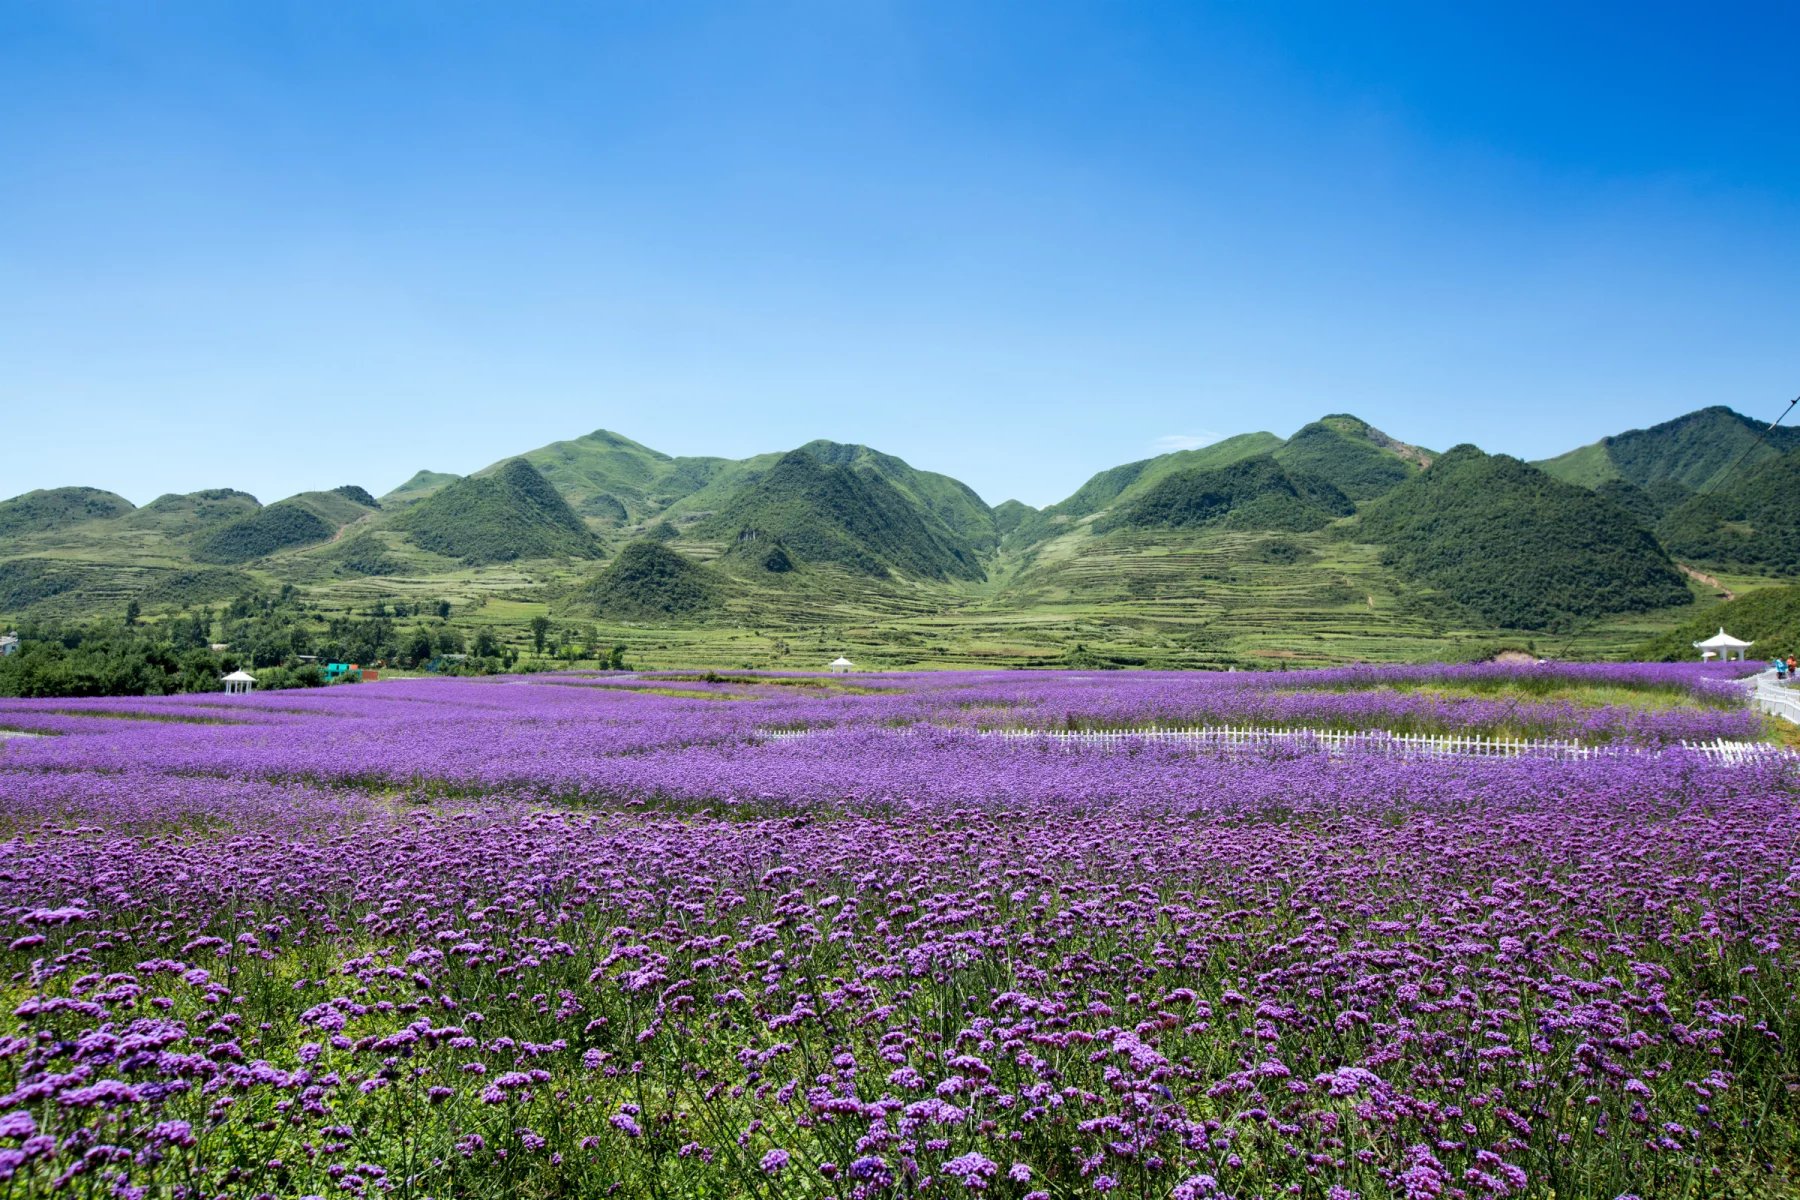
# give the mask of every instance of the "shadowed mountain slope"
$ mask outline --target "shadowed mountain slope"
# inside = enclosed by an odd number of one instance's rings
[[[1386,547],[1385,558],[1403,574],[1435,587],[1489,622],[1519,629],[1548,629],[1575,619],[1678,605],[1691,599],[1686,583],[1651,534],[1624,509],[1584,488],[1559,481],[1514,458],[1488,455],[1465,444],[1440,456],[1431,467],[1373,504],[1357,519],[1357,537]]]
[[[1800,571],[1800,449],[1736,472],[1710,493],[1692,496],[1668,510],[1655,527],[1669,552],[1686,561],[1731,569],[1791,574]]]

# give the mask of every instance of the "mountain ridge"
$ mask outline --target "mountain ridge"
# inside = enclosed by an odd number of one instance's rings
[[[1659,537],[1709,569],[1786,569],[1785,551],[1757,550],[1767,513],[1751,528],[1722,508],[1694,535],[1692,479],[1719,476],[1711,433],[1755,424],[1718,406],[1533,464],[1460,445],[1443,455],[1393,436],[1350,413],[1329,413],[1285,438],[1263,430],[1107,468],[1042,510],[1011,499],[991,507],[968,485],[866,445],[820,440],[743,459],[668,455],[605,428],[499,460],[466,476],[423,470],[379,498],[351,484],[267,504],[227,487],[159,498],[142,507],[96,488],[47,489],[0,503],[21,531],[0,543],[0,611],[88,612],[133,596],[175,605],[227,594],[222,589],[294,584],[322,595],[370,595],[372,589],[445,587],[533,604],[586,591],[604,619],[719,625],[728,595],[734,620],[775,625],[821,620],[823,596],[846,612],[1043,612],[1045,620],[1106,621],[1125,639],[1154,638],[1160,623],[1205,619],[1228,631],[1244,620],[1210,599],[1225,589],[1279,588],[1303,608],[1355,626],[1357,606],[1374,626],[1540,630],[1679,608],[1711,593],[1680,582]],[[1593,489],[1558,480],[1549,465],[1569,474],[1569,458],[1602,478]],[[1511,543],[1531,546],[1541,562],[1528,571],[1507,554]],[[1460,537],[1479,548],[1459,561],[1439,551]],[[1707,558],[1708,536],[1735,553]],[[1781,456],[1756,454],[1758,472]]]

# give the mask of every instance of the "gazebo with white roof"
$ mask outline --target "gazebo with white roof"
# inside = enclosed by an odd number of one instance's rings
[[[854,669],[854,665],[851,661],[844,657],[840,656],[829,664],[828,669],[834,673],[848,673]]]
[[[223,677],[226,693],[231,694],[246,694],[254,688],[256,681],[255,677],[243,670],[239,669]]]
[[[1744,641],[1727,634],[1721,627],[1716,635],[1704,640],[1692,643],[1695,649],[1702,651],[1702,659],[1709,658],[1708,651],[1722,661],[1731,660],[1734,651],[1737,661],[1745,660],[1745,651],[1754,644],[1753,641]]]

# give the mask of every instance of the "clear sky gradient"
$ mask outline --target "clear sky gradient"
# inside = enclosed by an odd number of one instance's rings
[[[1773,418],[1800,384],[1800,90],[1794,83],[1795,5],[1420,3],[678,3],[70,3],[0,0],[0,495],[75,482],[108,488],[141,503],[163,492],[234,485],[265,499],[351,481],[382,493],[422,467],[465,472],[521,450],[604,426],[669,453],[741,456],[823,438],[866,443],[971,483],[988,501],[1055,502],[1099,469],[1226,433],[1292,430],[1326,412],[1352,411],[1402,439],[1541,457],[1715,402]]]

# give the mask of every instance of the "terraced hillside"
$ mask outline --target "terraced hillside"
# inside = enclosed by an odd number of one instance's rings
[[[423,470],[379,499],[350,485],[263,505],[229,487],[161,498],[141,508],[92,489],[64,489],[0,506],[16,516],[60,508],[63,517],[30,517],[0,542],[0,614],[116,615],[133,599],[153,617],[259,590],[298,587],[322,617],[449,603],[454,624],[522,648],[534,616],[577,625],[649,662],[673,666],[815,666],[844,652],[871,665],[1247,666],[1460,656],[1509,645],[1574,656],[1620,652],[1706,610],[1726,593],[1742,595],[1770,581],[1761,562],[1732,559],[1718,586],[1680,579],[1648,529],[1688,500],[1687,484],[1661,477],[1639,485],[1615,469],[1596,494],[1468,449],[1439,457],[1344,413],[1307,424],[1290,439],[1260,432],[1100,471],[1065,501],[1041,510],[1010,501],[991,508],[963,484],[868,447],[824,441],[744,460],[669,457],[606,430],[531,451],[465,477]],[[1556,612],[1535,613],[1495,599],[1508,588],[1521,597],[1556,598]],[[1463,546],[1472,570],[1435,563],[1423,549]],[[1608,446],[1607,463],[1643,464],[1655,455]],[[1593,583],[1592,572],[1624,566],[1629,588]],[[1575,552],[1508,557],[1509,547],[1576,547]]]

